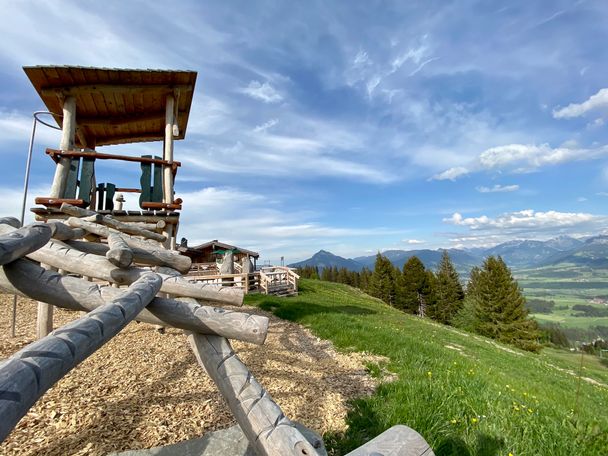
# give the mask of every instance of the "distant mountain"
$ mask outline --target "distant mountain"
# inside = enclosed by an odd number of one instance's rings
[[[467,277],[471,268],[480,265],[488,255],[501,256],[508,266],[515,269],[547,266],[562,263],[570,263],[580,265],[608,268],[608,235],[589,237],[585,241],[567,236],[560,236],[546,241],[528,240],[513,240],[488,248],[456,249],[447,249],[454,266],[461,276]],[[301,262],[291,264],[292,267],[302,267],[308,265],[316,266],[320,269],[327,267],[345,268],[355,271],[360,271],[364,266],[373,271],[376,255],[363,256],[347,259],[333,254],[325,250],[321,250],[310,258]],[[440,261],[443,250],[419,249],[421,250],[389,250],[382,252],[397,268],[401,269],[406,261],[412,256],[416,256],[422,261],[426,268],[436,269]]]
[[[527,267],[541,262],[560,252],[557,248],[547,245],[547,242],[531,240],[515,240],[500,244],[485,251],[483,256],[501,256],[504,261],[511,267]]]
[[[330,252],[323,250],[316,253],[310,258],[300,262],[290,264],[287,266],[295,268],[309,266],[316,266],[319,270],[330,267],[345,268],[354,271],[359,271],[362,269],[362,265],[352,259],[348,259],[335,255]]]
[[[556,254],[544,260],[539,266],[545,266],[554,265],[562,263],[568,263],[580,266],[585,266],[599,268],[608,268],[608,236],[603,235],[588,238],[576,247],[570,250]]]

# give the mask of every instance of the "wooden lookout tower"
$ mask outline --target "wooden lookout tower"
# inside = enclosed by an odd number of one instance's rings
[[[58,209],[62,203],[109,214],[121,222],[162,223],[167,238],[166,247],[174,249],[182,201],[174,195],[174,181],[180,162],[174,160],[174,141],[185,137],[197,73],[189,71],[132,70],[56,66],[36,66],[23,68],[46,106],[62,129],[60,149],[47,149],[47,154],[55,161],[56,166],[50,194],[37,197],[35,203],[45,207],[33,208],[38,220],[67,217]],[[141,164],[141,178],[137,187],[120,182],[97,182],[94,164],[99,160],[117,160]],[[149,141],[163,141],[158,155],[131,156],[96,152],[96,147]],[[121,201],[115,202],[115,196],[122,193],[138,193],[140,211],[123,211]]]

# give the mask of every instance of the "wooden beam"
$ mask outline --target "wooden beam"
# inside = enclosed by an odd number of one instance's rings
[[[37,223],[28,225],[6,234],[0,235],[0,265],[6,264],[24,256],[44,246],[50,240],[52,232],[51,228],[47,225],[43,223]]]
[[[166,93],[171,94],[176,90],[188,92],[192,90],[192,86],[187,85],[147,84],[128,84],[121,83],[116,85],[110,84],[84,84],[46,88],[40,90],[42,96],[71,96],[83,94],[89,94],[95,92],[100,93],[123,94],[128,94],[132,95],[152,92],[156,92],[161,95]]]
[[[123,235],[123,238],[132,249],[136,257],[135,261],[147,264],[169,266],[183,273],[189,271],[192,263],[189,257],[151,245],[140,239],[129,236]],[[68,224],[75,227],[82,228],[89,232],[107,239],[111,232],[108,227],[84,221],[81,219],[72,217],[68,220]],[[87,252],[85,245],[84,250],[80,247],[77,248]]]
[[[167,241],[167,236],[137,226],[125,223],[114,219],[110,216],[104,215],[101,219],[101,223],[114,229],[121,232],[132,235],[139,236],[161,242]],[[60,210],[65,213],[77,217],[99,216],[97,212],[80,208],[67,204],[62,204]]]
[[[181,162],[175,161],[169,162],[165,160],[145,157],[127,156],[121,155],[107,154],[105,153],[68,150],[65,151],[47,148],[45,153],[48,155],[56,162],[61,159],[67,157],[86,157],[103,160],[116,160],[141,163],[153,163],[163,165],[172,165],[173,167],[177,167],[181,166]]]
[[[121,126],[139,122],[158,121],[164,120],[165,116],[165,111],[160,112],[144,113],[136,113],[127,115],[105,116],[99,116],[91,117],[79,116],[77,119],[78,125],[95,126]]]
[[[52,233],[51,238],[58,240],[69,240],[80,239],[84,237],[87,233],[86,231],[80,228],[71,228],[66,224],[58,220],[51,220],[46,223],[51,229]]]
[[[188,337],[191,347],[199,363],[214,381],[228,405],[234,417],[257,455],[263,456],[318,456],[318,452],[284,414],[268,393],[257,381],[235,353],[226,338],[190,333]]]
[[[178,300],[157,297],[136,317],[137,321],[158,325],[169,326],[202,334],[217,335],[256,344],[263,344],[267,335],[269,320],[266,316],[255,315],[207,305],[201,305],[197,302],[185,302]],[[34,299],[43,300],[61,308],[83,311],[90,311],[113,299],[121,293],[118,289],[70,276],[62,276],[56,272],[45,270],[33,262],[21,259],[0,267],[0,289]]]
[[[110,340],[132,320],[149,303],[160,288],[161,279],[153,273],[148,273],[113,300],[88,314],[66,325],[40,340],[31,344],[20,350],[0,365],[0,390],[3,394],[0,398],[0,440],[4,440],[19,421],[42,395],[73,368],[92,354]]]

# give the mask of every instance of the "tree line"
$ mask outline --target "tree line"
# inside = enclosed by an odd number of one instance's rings
[[[541,334],[535,321],[529,318],[525,299],[509,268],[500,257],[489,256],[480,267],[473,267],[465,290],[447,251],[444,250],[439,264],[436,270],[427,269],[417,256],[410,257],[401,269],[395,267],[389,259],[381,254],[377,254],[373,272],[366,268],[359,272],[349,270],[345,268],[329,267],[320,270],[312,265],[298,269],[299,276],[303,277],[347,284],[358,288],[367,293],[404,312],[427,318],[485,336],[534,352],[539,351]]]

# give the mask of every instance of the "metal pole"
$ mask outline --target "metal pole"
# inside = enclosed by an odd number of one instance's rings
[[[23,195],[20,221],[22,227],[24,223],[25,209],[27,201],[27,197],[32,156],[36,130],[37,122],[40,122],[49,127],[57,129],[58,128],[37,118],[38,114],[52,114],[51,112],[43,111],[37,111],[33,113],[33,122],[29,145],[25,173]],[[13,295],[13,300],[11,321],[11,337],[15,337],[16,333],[16,321],[17,299],[17,295]]]

